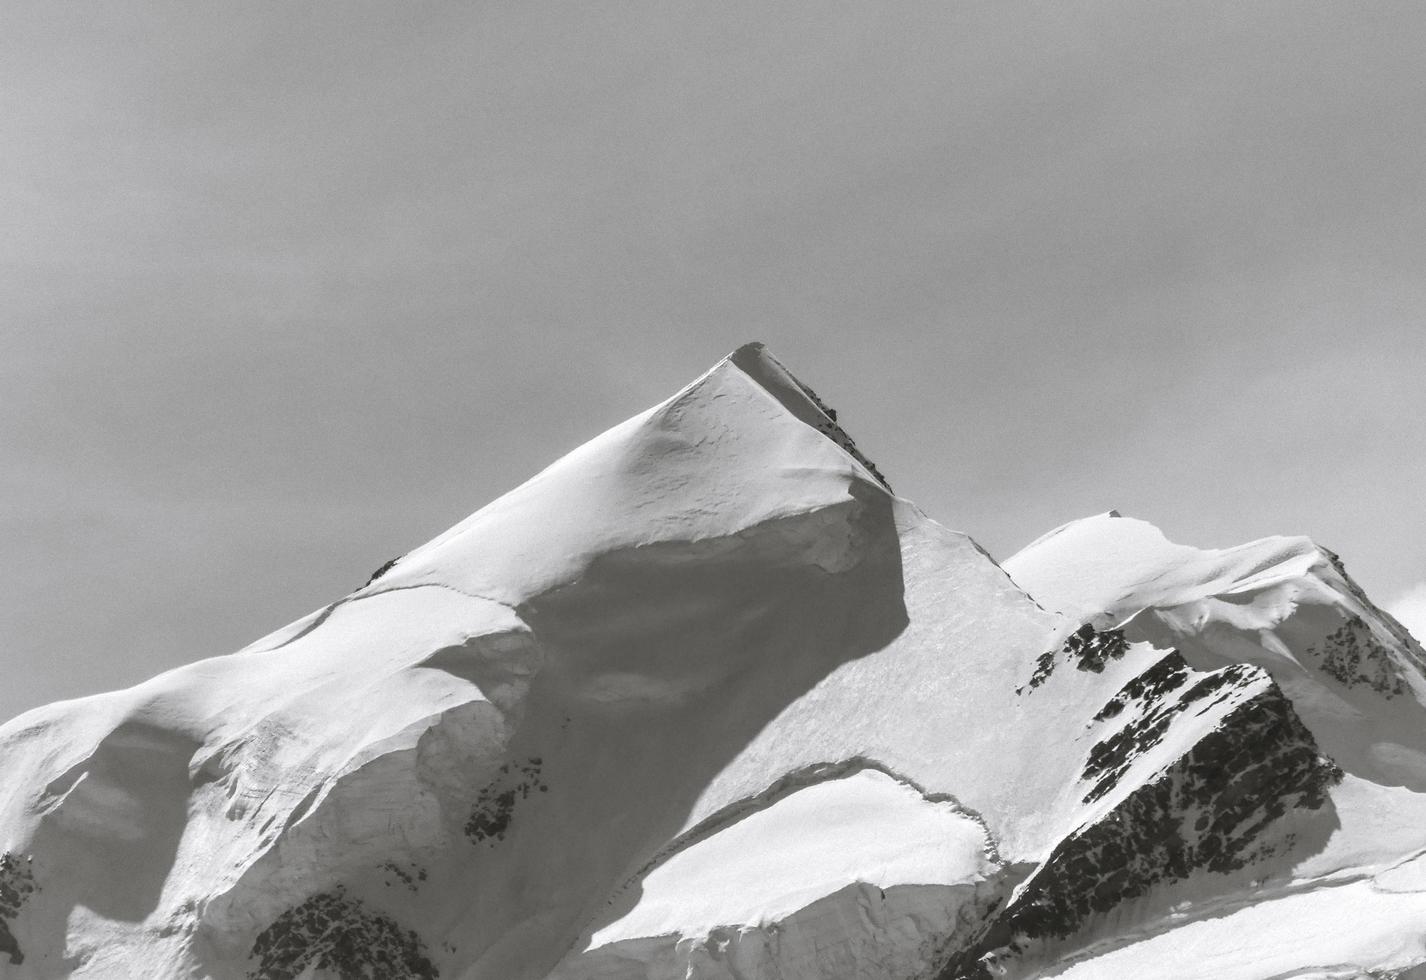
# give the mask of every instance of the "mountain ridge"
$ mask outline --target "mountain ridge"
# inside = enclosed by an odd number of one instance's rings
[[[211,977],[217,980],[313,980],[377,975],[397,980],[940,978],[1195,974],[1202,960],[1164,950],[1162,936],[1232,950],[1221,977],[1319,976],[1323,948],[1363,976],[1426,964],[1416,922],[1426,906],[1408,868],[1426,840],[1426,749],[1421,648],[1368,600],[1329,551],[1284,538],[1214,553],[1176,546],[1117,511],[1058,527],[1002,564],[896,495],[826,405],[759,343],[735,351],[667,400],[600,435],[386,568],[363,587],[228,656],[194,662],[127,690],[35,709],[0,727],[0,978]],[[1318,908],[1331,887],[1374,909],[1374,924],[1335,946],[1298,935],[1295,908]],[[1233,937],[1235,915],[1253,915],[1260,944]]]

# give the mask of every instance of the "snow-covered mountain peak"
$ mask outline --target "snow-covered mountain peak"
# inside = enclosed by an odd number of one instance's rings
[[[594,555],[657,543],[726,537],[752,526],[846,503],[859,496],[886,492],[884,482],[821,402],[758,343],[737,350],[671,398],[596,437],[426,545],[406,555],[366,589],[370,592],[423,583],[441,583],[512,604],[576,577]]]
[[[740,347],[726,359],[741,369],[773,395],[797,418],[825,435],[859,462],[873,476],[889,490],[890,485],[874,464],[859,451],[850,436],[839,424],[837,412],[825,404],[812,389],[793,376],[760,342],[753,342]]]
[[[930,980],[1057,975],[1199,977],[1209,955],[1217,978],[1353,976],[1426,962],[1418,926],[1426,910],[1412,856],[1426,850],[1426,746],[1420,649],[1361,593],[1332,554],[1296,537],[1210,552],[1172,544],[1151,525],[1111,513],[1059,527],[1000,567],[973,542],[894,496],[821,400],[759,344],[743,346],[668,399],[602,434],[379,573],[364,587],[232,655],[186,665],[131,689],[41,708],[0,728],[0,979],[128,977],[299,980]],[[1296,928],[1344,894],[1372,915],[1346,942]],[[1234,942],[1230,924],[1250,915],[1252,943]]]
[[[200,970],[214,977],[289,977],[328,955],[290,945],[334,915],[380,948],[363,968],[396,978],[428,975],[425,966],[391,974],[374,965],[392,949],[446,976],[537,977],[550,968],[613,891],[690,828],[807,763],[833,762],[803,733],[763,760],[744,754],[773,719],[844,664],[884,648],[908,623],[894,500],[817,398],[760,347],[744,347],[662,403],[607,431],[377,575],[364,587],[231,656],[182,667],[134,689],[34,711],[0,730],[11,787],[0,812],[10,864],[47,897],[5,916],[18,976],[119,975],[141,963],[155,976]],[[95,924],[60,942],[76,908],[96,914]],[[401,939],[413,915],[427,923],[419,944]],[[410,885],[412,896],[391,904],[391,874]]]
[[[1167,607],[1207,595],[1239,595],[1274,584],[1311,577],[1330,581],[1354,610],[1364,603],[1359,590],[1345,575],[1336,556],[1304,536],[1274,536],[1227,549],[1204,549],[1173,543],[1152,523],[1111,512],[1069,522],[1039,538],[1002,563],[1011,576],[1030,592],[1065,614],[1077,617],[1124,618],[1148,606]]]
[[[1200,549],[1173,543],[1147,521],[1099,516],[1072,522],[1037,540],[1003,564],[1015,581],[1050,608],[1100,628],[1117,628],[1127,639],[1179,650],[1192,663],[1207,670],[1238,662],[1261,666],[1281,685],[1320,744],[1350,772],[1382,782],[1426,789],[1426,685],[1421,673],[1426,654],[1394,619],[1371,603],[1334,554],[1305,537],[1270,537],[1228,549]]]

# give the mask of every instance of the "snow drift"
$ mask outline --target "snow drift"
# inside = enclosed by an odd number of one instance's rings
[[[824,404],[759,345],[745,346],[666,402],[607,432],[376,575],[365,587],[230,656],[192,663],[129,690],[36,709],[0,728],[0,977],[579,980],[1065,977],[1405,977],[1426,962],[1426,685],[1421,648],[1348,579],[1337,557],[1300,538],[1272,539],[1217,553],[1172,545],[1148,524],[1111,515],[1065,525],[998,567],[969,537],[938,525],[892,491]]]

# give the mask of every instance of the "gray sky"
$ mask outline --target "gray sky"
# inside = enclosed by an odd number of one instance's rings
[[[1003,557],[1057,523],[1117,506],[1187,543],[1224,546],[1271,533],[1308,533],[1335,550],[1379,602],[1426,580],[1426,14],[1418,3],[595,3],[64,4],[9,0],[0,23],[0,603],[0,718],[42,702],[136,682],[167,666],[229,651],[360,584],[379,563],[424,541],[600,430],[666,396],[742,341],[759,338],[830,403],[899,491]]]

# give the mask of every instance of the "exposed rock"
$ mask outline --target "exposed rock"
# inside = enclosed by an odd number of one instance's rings
[[[1156,661],[1154,665],[1131,680],[1093,716],[1095,721],[1101,721],[1118,716],[1129,704],[1137,704],[1143,709],[1148,709],[1157,701],[1169,692],[1181,686],[1189,674],[1189,667],[1180,655],[1174,651]]]
[[[481,790],[473,810],[465,826],[465,834],[474,843],[492,843],[503,840],[510,826],[518,801],[529,798],[533,792],[548,792],[549,786],[541,780],[542,758],[532,757],[520,764],[506,763],[501,766],[495,779]]]
[[[1370,628],[1360,616],[1351,615],[1332,633],[1325,638],[1322,646],[1310,648],[1309,655],[1315,658],[1324,672],[1344,686],[1350,688],[1364,685],[1388,699],[1404,694],[1407,689],[1401,669],[1385,646],[1375,637]]]
[[[1078,670],[1096,673],[1102,673],[1107,663],[1122,658],[1127,650],[1127,643],[1121,630],[1115,629],[1098,631],[1089,623],[1085,623],[1069,635],[1059,650],[1053,650],[1043,653],[1037,658],[1036,667],[1028,682],[1029,689],[1039,688],[1052,675],[1060,656],[1073,663]],[[1016,693],[1024,693],[1022,687]]]
[[[941,980],[990,980],[992,965],[1008,963],[1040,939],[1070,937],[1091,918],[1149,892],[1156,885],[1204,873],[1224,874],[1251,866],[1290,846],[1294,837],[1280,825],[1289,812],[1309,813],[1329,807],[1328,789],[1341,779],[1341,770],[1322,755],[1281,690],[1271,683],[1262,693],[1232,709],[1219,725],[1155,778],[1137,788],[1107,814],[1067,836],[1051,853],[975,945],[954,957],[940,976]],[[1176,703],[1186,705],[1205,696],[1206,687],[1201,679]]]
[[[370,576],[364,586],[368,586],[380,578],[393,568],[399,560],[399,557],[388,560],[375,570]]]
[[[1122,658],[1128,649],[1123,632],[1117,629],[1097,631],[1087,622],[1068,638],[1063,650],[1079,670],[1101,673],[1108,662]]]
[[[1095,715],[1096,721],[1116,717],[1127,703],[1137,703],[1140,710],[1119,729],[1096,743],[1091,749],[1081,777],[1095,784],[1084,796],[1084,802],[1091,803],[1109,793],[1133,761],[1158,745],[1177,716],[1198,702],[1226,690],[1243,689],[1268,677],[1262,670],[1244,665],[1235,665],[1205,674],[1191,672],[1178,653],[1172,653],[1132,680]]]
[[[387,862],[382,865],[382,870],[391,874],[411,892],[417,892],[420,883],[426,881],[428,876],[425,869],[413,864],[408,867],[403,867],[394,862]]]
[[[28,857],[24,860],[7,851],[0,855],[0,953],[8,954],[10,963],[16,965],[24,962],[23,950],[8,926],[19,914],[30,897],[37,889]]]
[[[294,980],[310,968],[333,971],[338,977],[389,980],[436,980],[438,974],[417,934],[338,892],[318,894],[284,913],[257,936],[251,955],[259,963],[248,975],[251,980]]]

